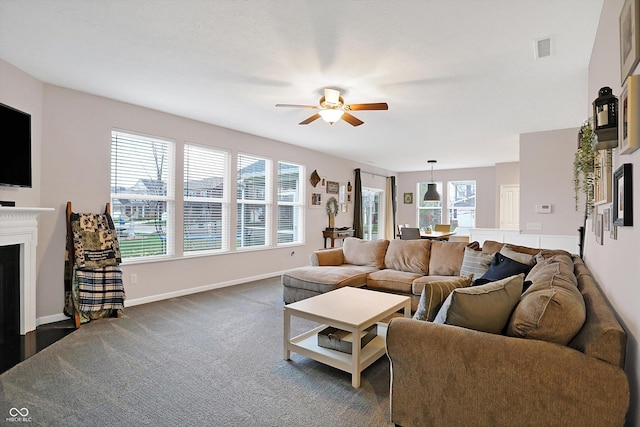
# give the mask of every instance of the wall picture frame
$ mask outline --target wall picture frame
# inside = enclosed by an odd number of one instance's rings
[[[623,84],[627,78],[634,70],[640,59],[640,0],[625,0],[619,19],[620,41],[620,54],[621,84]]]
[[[601,245],[602,245],[603,241],[603,214],[596,214],[595,217],[595,232],[596,242]]]
[[[613,200],[612,217],[614,226],[633,226],[633,200],[632,177],[632,163],[625,163],[616,170],[613,177]]]
[[[405,193],[403,194],[403,198],[404,204],[413,204],[413,193],[409,192],[410,193]]]
[[[618,126],[619,154],[629,154],[640,148],[640,120],[636,120],[640,115],[640,75],[633,75],[628,77],[624,85],[619,100],[619,122]]]
[[[312,192],[311,195],[311,202],[310,206],[313,208],[320,208],[322,205],[322,193],[318,192]]]
[[[610,148],[605,150],[597,150],[594,154],[594,204],[597,205],[607,203],[611,203],[612,197],[612,153]]]
[[[327,194],[339,194],[339,186],[340,186],[339,182],[331,181],[326,180],[326,190]]]

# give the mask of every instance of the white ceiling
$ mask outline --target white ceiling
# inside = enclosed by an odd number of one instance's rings
[[[580,126],[588,116],[587,69],[603,0],[320,0],[122,0],[100,1],[74,0],[0,0],[0,58],[42,81],[309,148],[394,171],[429,170],[427,159],[438,159],[437,169],[485,166],[518,160],[519,133]],[[340,89],[346,103],[388,102],[389,111],[360,111],[352,113],[366,123],[356,128],[341,120],[332,126],[320,120],[305,126],[297,124],[315,112],[307,109],[275,108],[276,103],[317,105],[324,86]],[[534,59],[535,39],[552,36],[552,57]]]

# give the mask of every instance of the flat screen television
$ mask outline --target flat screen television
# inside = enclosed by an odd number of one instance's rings
[[[32,187],[31,137],[31,115],[6,105],[0,103],[0,121],[3,131],[2,141],[0,145],[0,185],[24,187]]]

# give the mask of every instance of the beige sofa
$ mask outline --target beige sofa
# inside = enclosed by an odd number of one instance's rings
[[[386,240],[368,241],[351,237],[345,239],[341,248],[314,251],[310,257],[310,265],[290,270],[282,274],[283,300],[287,304],[346,286],[358,287],[404,295],[411,297],[413,312],[417,308],[423,288],[429,283],[458,280],[466,247],[479,248],[477,243],[431,241],[426,239],[422,240]]]
[[[533,283],[521,296],[503,334],[494,334],[446,324],[399,318],[390,321],[387,332],[387,354],[391,363],[391,418],[396,425],[405,427],[420,426],[623,426],[628,408],[630,395],[624,366],[627,336],[580,257],[560,255],[541,258],[527,276]],[[494,242],[485,243],[482,250],[491,251],[498,247]],[[573,286],[580,292],[576,300]]]

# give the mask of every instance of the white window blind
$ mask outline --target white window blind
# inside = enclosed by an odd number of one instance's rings
[[[237,169],[237,209],[236,248],[263,247],[270,245],[271,199],[271,160],[244,154],[238,154]]]
[[[278,192],[277,205],[277,244],[295,243],[299,243],[303,242],[304,209],[304,202],[303,184],[304,169],[302,166],[290,163],[278,162],[277,187]]]
[[[229,220],[228,174],[229,160],[229,154],[221,150],[190,144],[185,144],[184,153],[184,182],[183,186],[184,198],[183,249],[185,253],[196,253],[204,251],[222,252],[228,250]]]
[[[174,143],[171,141],[112,130],[111,159],[111,209],[116,228],[123,260],[173,255],[174,227]]]

